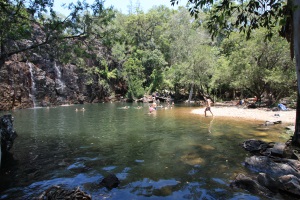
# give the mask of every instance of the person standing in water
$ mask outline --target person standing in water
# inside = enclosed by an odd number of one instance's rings
[[[211,110],[211,103],[212,103],[211,99],[207,98],[204,97],[206,105],[205,112],[204,110],[205,116],[206,117],[207,116],[206,112],[209,111],[213,117],[213,114]]]

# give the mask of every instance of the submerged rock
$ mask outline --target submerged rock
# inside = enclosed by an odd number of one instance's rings
[[[270,145],[270,143],[266,143],[266,142],[260,140],[250,139],[251,140],[247,140],[242,143],[242,147],[246,150],[252,153],[257,153],[263,151],[265,151]]]
[[[91,196],[82,191],[78,188],[71,190],[64,189],[58,186],[52,186],[41,194],[38,198],[38,200],[45,200],[43,199],[52,200],[64,199],[73,200],[90,200],[92,199]]]
[[[110,174],[101,181],[100,184],[101,185],[107,188],[108,189],[110,189],[118,187],[118,186],[120,182],[118,178],[117,179],[116,175],[112,174]]]

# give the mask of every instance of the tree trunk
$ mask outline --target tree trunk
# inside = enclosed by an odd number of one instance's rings
[[[190,90],[188,102],[190,103],[190,102],[192,98],[194,85],[193,83],[191,86],[191,89]]]
[[[233,98],[235,101],[236,97],[236,91],[237,90],[233,89]]]
[[[294,11],[293,18],[293,29],[294,45],[294,49],[296,61],[296,65],[297,83],[298,88],[297,93],[297,104],[296,113],[295,128],[295,132],[293,138],[293,144],[297,146],[300,146],[300,51],[300,37],[299,39],[300,33],[300,1],[298,0],[294,0],[294,6],[297,6],[296,10]]]

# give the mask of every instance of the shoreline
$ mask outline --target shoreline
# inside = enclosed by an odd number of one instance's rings
[[[286,111],[272,111],[268,110],[265,108],[258,108],[252,109],[234,106],[212,106],[211,109],[212,112],[215,117],[222,117],[238,119],[250,120],[259,121],[264,121],[262,122],[268,121],[272,122],[277,121],[281,121],[282,123],[289,124],[295,124],[296,112],[294,109]],[[190,112],[193,114],[202,115],[204,116],[204,113],[205,107],[199,107],[201,108],[194,109]],[[211,117],[210,111],[209,113],[208,111],[206,116]]]

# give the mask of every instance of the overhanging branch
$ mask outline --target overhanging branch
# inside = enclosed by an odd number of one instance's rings
[[[49,39],[48,37],[44,42],[43,42],[29,46],[29,47],[24,48],[14,51],[7,53],[1,53],[0,60],[3,60],[15,54],[16,54],[30,50],[48,44],[50,44],[55,41],[62,40],[75,39],[86,38],[85,32],[81,34],[73,36],[67,36],[59,38],[57,37]]]

